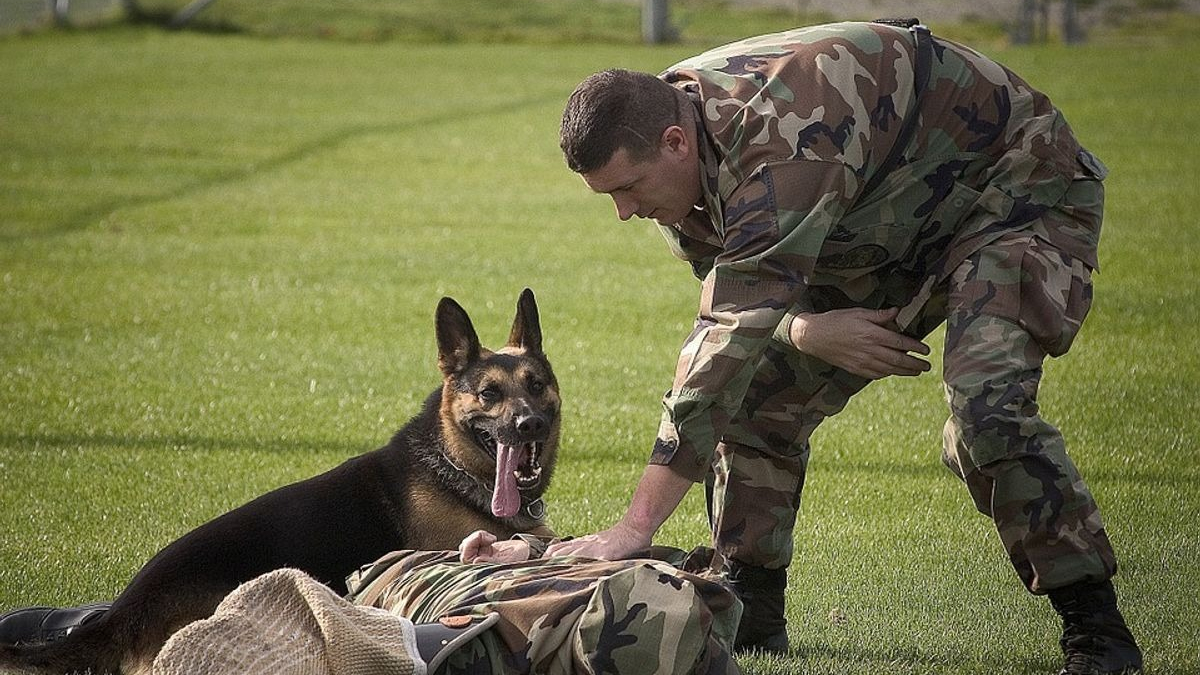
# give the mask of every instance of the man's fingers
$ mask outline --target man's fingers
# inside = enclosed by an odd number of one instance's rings
[[[892,332],[883,343],[883,344],[892,349],[902,352],[912,352],[927,356],[930,352],[930,348],[925,343],[898,332]]]
[[[546,551],[546,556],[565,555],[570,555],[573,550],[578,547],[583,538],[555,543],[549,546]]]
[[[915,376],[928,371],[931,365],[926,361],[910,356],[906,354],[902,354],[899,360],[893,367],[893,374],[904,376]]]
[[[872,380],[880,379],[890,374],[883,362],[877,359],[863,359],[846,365],[844,369],[854,375]]]
[[[894,307],[868,311],[867,318],[873,323],[883,326],[895,320],[899,312],[899,307]]]
[[[893,375],[904,376],[915,376],[928,371],[931,367],[928,362],[899,351],[891,350],[886,350],[878,354],[872,355],[863,355],[863,359],[847,368],[853,374],[873,380]]]
[[[883,356],[879,365],[880,369],[886,374],[910,376],[917,375],[930,370],[930,364],[924,360],[903,352],[893,350]]]
[[[604,542],[597,534],[593,534],[554,544],[547,549],[546,556],[561,556],[572,555],[602,559],[607,559],[603,549]]]
[[[577,555],[579,550],[584,546],[581,544],[575,544],[576,539],[571,542],[557,544],[548,548],[545,555],[548,557]]]
[[[887,348],[904,352],[913,352],[925,355],[930,353],[929,345],[886,326],[877,325],[872,327],[863,337]],[[886,310],[878,310],[882,312]]]
[[[896,343],[896,348],[905,352],[914,352],[925,356],[929,355],[931,351],[928,345],[920,341],[900,333],[896,333],[897,338]]]

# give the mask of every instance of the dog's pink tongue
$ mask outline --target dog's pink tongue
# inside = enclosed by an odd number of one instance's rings
[[[515,474],[515,464],[517,460],[517,449],[511,446],[498,445],[497,450],[495,485],[491,506],[492,513],[497,517],[508,518],[516,515],[520,506],[520,497]]]

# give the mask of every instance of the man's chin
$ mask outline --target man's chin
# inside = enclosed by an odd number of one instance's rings
[[[651,218],[658,224],[664,226],[672,226],[679,222],[683,219],[683,216],[668,214],[662,215],[655,215]]]

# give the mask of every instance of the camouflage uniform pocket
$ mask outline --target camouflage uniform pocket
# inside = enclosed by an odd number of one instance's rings
[[[822,246],[817,265],[816,283],[842,284],[846,279],[855,279],[897,263],[907,268],[928,264],[936,255],[936,250],[929,245],[957,229],[964,216],[979,199],[980,193],[961,183],[954,183],[945,195],[934,201],[924,183],[915,183],[922,188],[891,195],[886,199],[873,199],[847,213],[828,234]]]
[[[1038,239],[1034,239],[1034,245],[1026,252],[1022,264],[1026,277],[1022,290],[1020,324],[1050,356],[1060,356],[1068,351],[1091,307],[1092,295],[1091,269],[1081,261],[1064,253]]]
[[[1091,269],[1081,261],[1066,254],[1039,237],[1026,233],[1002,237],[979,250],[954,271],[951,284],[960,302],[972,307],[975,313],[1003,318],[1015,322],[1032,337],[1046,354],[1056,357],[1066,352],[1074,340],[1090,308],[1092,296]]]
[[[1087,176],[1096,180],[1103,180],[1108,176],[1109,170],[1107,166],[1097,157],[1086,149],[1081,148],[1077,154],[1077,161],[1085,170]]]

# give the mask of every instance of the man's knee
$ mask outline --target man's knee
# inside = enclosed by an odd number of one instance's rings
[[[960,476],[969,470],[987,465],[1000,460],[1036,452],[1039,438],[1059,433],[1053,427],[1040,418],[1036,395],[1041,370],[999,379],[974,383],[969,388],[946,383],[946,398],[951,413],[944,430],[944,459]]]

